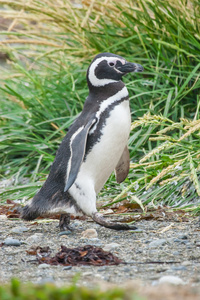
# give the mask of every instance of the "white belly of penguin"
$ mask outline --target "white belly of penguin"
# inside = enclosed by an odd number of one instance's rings
[[[115,168],[117,164],[128,141],[130,130],[131,120],[129,104],[129,100],[127,100],[114,107],[106,121],[105,125],[102,129],[102,134],[98,142],[89,153],[86,158],[86,160],[81,166],[76,182],[83,181],[80,179],[87,178],[94,182],[94,189],[97,194],[101,189]]]

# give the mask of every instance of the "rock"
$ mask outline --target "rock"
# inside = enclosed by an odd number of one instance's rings
[[[21,242],[17,239],[11,238],[7,238],[4,240],[4,244],[7,246],[20,246],[21,244]]]
[[[167,283],[175,285],[183,285],[185,284],[183,280],[179,277],[178,276],[168,275],[169,276],[164,276],[159,279],[158,283],[160,284]]]
[[[98,235],[96,230],[93,228],[89,229],[88,229],[82,232],[82,238],[89,238],[89,239],[93,238],[97,238]]]
[[[7,220],[7,216],[5,215],[0,215],[0,221]]]
[[[55,281],[54,278],[50,276],[49,277],[41,278],[38,282],[39,285],[44,285],[49,283],[53,283],[54,285]]]
[[[198,239],[196,242],[195,240],[195,245],[198,247],[200,247],[200,241]]]
[[[66,266],[62,269],[63,271],[67,270],[71,270],[72,268],[72,266]]]
[[[172,266],[171,269],[175,271],[184,271],[188,269],[184,266],[180,265],[181,266]]]
[[[159,240],[155,240],[151,242],[150,242],[148,247],[151,248],[156,248],[162,246],[166,244],[166,239],[157,239]]]
[[[50,268],[50,265],[45,263],[41,264],[38,266],[38,269],[45,269]]]
[[[112,250],[120,247],[120,244],[116,243],[109,243],[111,244],[106,244],[103,248],[104,251],[108,251],[108,252]]]
[[[68,235],[72,234],[72,231],[68,230],[69,231],[62,231],[58,233],[59,236]]]
[[[99,247],[102,247],[102,243],[100,239],[96,238],[90,238],[92,239],[87,239],[87,243],[89,243],[91,245]]]
[[[18,227],[12,228],[11,232],[14,233],[19,234],[23,234],[21,233],[26,232],[30,229],[24,226],[21,227]]]
[[[31,244],[37,244],[44,240],[44,235],[41,233],[34,233],[36,234],[32,235],[26,239],[26,243]]]
[[[188,239],[187,235],[179,235],[178,238],[183,240],[187,240]]]
[[[181,243],[182,241],[179,239],[175,238],[173,241],[177,243]]]
[[[187,244],[190,242],[186,239],[183,239],[178,238],[174,239],[174,242],[182,244]]]
[[[107,270],[107,266],[103,266],[99,268],[98,267],[98,272],[102,272]]]
[[[179,251],[175,251],[171,253],[175,256],[179,256],[181,253]]]
[[[187,266],[191,265],[191,262],[189,261],[183,261],[182,264],[182,266]]]

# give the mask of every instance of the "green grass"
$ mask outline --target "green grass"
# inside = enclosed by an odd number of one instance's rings
[[[132,290],[127,292],[125,289],[119,288],[114,288],[101,291],[97,288],[89,289],[90,288],[78,287],[75,283],[70,285],[66,287],[59,287],[59,288],[52,284],[41,285],[25,284],[20,283],[17,279],[12,279],[10,284],[0,286],[0,296],[1,300],[21,300],[25,299],[38,300],[50,300],[48,299],[57,300],[76,300],[80,299],[82,300],[86,299],[97,300],[123,300],[121,299],[128,300],[145,300],[145,298],[138,295]]]
[[[200,138],[199,114],[200,100],[200,9],[198,1],[176,0],[178,1],[144,0],[128,1],[90,2],[85,1],[83,6],[75,7],[68,1],[31,1],[26,4],[22,1],[0,1],[0,5],[7,5],[3,15],[15,21],[8,30],[1,31],[0,50],[10,55],[9,68],[1,67],[0,122],[0,141],[1,179],[6,180],[12,178],[12,185],[1,189],[0,196],[3,201],[8,198],[14,199],[31,198],[44,181],[57,149],[68,127],[81,110],[88,92],[85,78],[87,67],[93,56],[100,52],[108,51],[124,56],[128,60],[142,64],[145,69],[144,74],[130,75],[125,78],[130,95],[133,125],[129,145],[132,162],[129,178],[121,185],[116,184],[113,175],[99,196],[116,201],[123,199],[125,192],[131,202],[136,195],[144,204],[154,205],[161,204],[200,210],[200,188],[199,184],[200,168],[199,160]]]

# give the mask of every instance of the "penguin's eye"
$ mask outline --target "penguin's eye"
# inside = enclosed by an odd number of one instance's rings
[[[107,64],[111,67],[114,67],[116,63],[114,62],[110,62]]]

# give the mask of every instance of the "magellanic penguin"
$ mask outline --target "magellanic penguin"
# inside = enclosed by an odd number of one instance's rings
[[[68,228],[70,220],[70,213],[75,214],[84,214],[90,217],[99,224],[106,227],[118,230],[129,229],[135,229],[135,226],[129,226],[128,224],[112,222],[105,219],[96,209],[96,196],[102,188],[113,171],[115,171],[117,183],[124,181],[128,174],[129,170],[129,153],[127,144],[130,132],[131,120],[128,91],[125,85],[122,81],[122,77],[128,73],[133,72],[143,72],[143,67],[139,64],[127,62],[123,57],[110,53],[101,53],[96,56],[91,63],[87,71],[87,80],[89,93],[81,113],[70,127],[59,148],[49,174],[43,186],[28,205],[23,208],[22,215],[23,220],[32,220],[46,213],[61,213],[60,224],[61,231]]]

